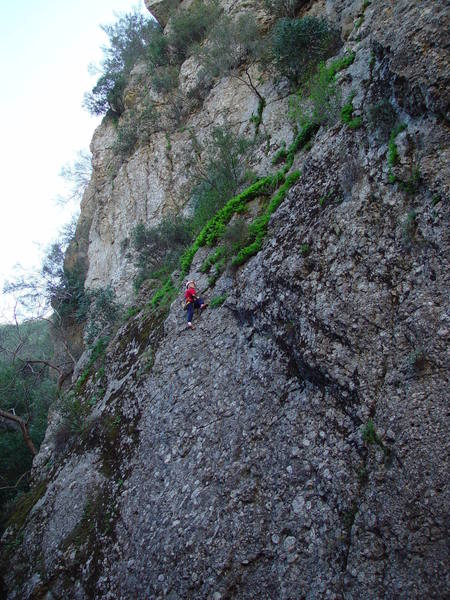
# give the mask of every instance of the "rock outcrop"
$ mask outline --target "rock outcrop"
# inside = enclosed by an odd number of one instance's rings
[[[209,297],[221,298],[223,304],[196,316],[196,330],[187,330],[178,298],[166,314],[144,307],[118,330],[103,359],[102,376],[88,373],[78,388],[93,407],[82,435],[58,448],[51,427],[35,464],[36,485],[22,513],[14,515],[2,540],[9,550],[6,578],[9,599],[43,598],[296,599],[399,599],[444,598],[450,591],[447,566],[448,472],[448,249],[448,69],[444,28],[445,2],[385,1],[370,3],[327,2],[307,3],[311,14],[327,15],[341,25],[347,51],[355,52],[355,61],[338,75],[343,98],[352,97],[354,117],[362,116],[362,126],[353,128],[341,122],[318,130],[310,148],[296,154],[294,165],[302,174],[271,218],[262,250],[240,267],[229,268],[211,285],[201,267],[211,250],[202,246],[195,255],[189,273]],[[168,205],[182,211],[184,157],[189,138],[184,131],[171,134],[171,162],[166,155],[164,136],[156,136],[121,166],[112,186],[105,171],[113,133],[103,124],[93,141],[96,170],[81,216],[90,224],[88,284],[111,283],[123,299],[130,298],[126,265],[117,249],[135,221],[156,222]],[[220,80],[188,123],[200,133],[227,107],[231,122],[244,132],[258,102],[236,79]],[[266,79],[264,122],[272,136],[268,154],[257,153],[259,174],[270,172],[274,150],[294,137],[286,122],[287,100],[276,96],[277,85]],[[367,109],[388,98],[403,126],[392,136],[379,134],[383,123],[370,121]],[[397,160],[387,160],[394,143]]]

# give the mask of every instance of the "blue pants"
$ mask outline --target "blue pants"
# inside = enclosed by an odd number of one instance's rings
[[[204,302],[202,298],[198,298],[193,302],[189,303],[187,309],[187,321],[191,323],[193,316],[194,312],[194,308],[200,308],[200,306],[204,304]]]

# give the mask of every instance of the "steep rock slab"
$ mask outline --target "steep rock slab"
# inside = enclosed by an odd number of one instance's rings
[[[343,76],[344,94],[355,88],[355,112],[388,96],[406,127],[395,139],[399,160],[390,173],[387,142],[378,142],[372,129],[351,130],[342,124],[318,133],[311,152],[297,159],[303,175],[272,218],[264,249],[241,269],[222,276],[213,293],[229,295],[220,309],[202,314],[193,333],[186,330],[178,301],[172,307],[162,333],[142,312],[121,329],[109,349],[106,365],[108,384],[104,397],[94,408],[88,441],[80,440],[49,464],[48,476],[57,496],[42,496],[27,517],[23,543],[13,552],[8,577],[11,598],[73,595],[77,598],[254,598],[256,592],[264,598],[439,598],[448,594],[445,518],[449,508],[447,431],[448,359],[448,179],[444,170],[448,136],[439,105],[425,92],[445,75],[432,69],[436,62],[431,53],[415,53],[412,33],[405,42],[415,58],[406,85],[397,86],[401,74],[386,40],[412,29],[420,7],[403,2],[367,8],[361,31],[349,34],[357,54],[354,63]],[[62,516],[74,499],[82,498],[84,533]],[[419,5],[431,24],[442,9],[440,2]],[[72,498],[63,484],[70,469],[81,475]],[[104,489],[96,504],[86,502],[94,478]],[[197,277],[207,249],[196,255],[190,274]],[[406,184],[415,164],[420,166],[420,179],[409,189]],[[63,524],[59,538],[52,523],[51,506],[57,506],[56,522]],[[421,95],[412,93],[427,67],[431,76],[420,80]],[[394,10],[404,21],[389,21]]]

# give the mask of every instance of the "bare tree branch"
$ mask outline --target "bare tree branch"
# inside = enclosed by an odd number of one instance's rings
[[[6,486],[0,487],[0,491],[2,490],[13,489],[17,489],[21,481],[24,477],[30,473],[30,471],[25,471],[19,478],[14,485],[10,486]]]
[[[20,428],[25,442],[27,446],[31,452],[34,457],[37,453],[37,452],[29,433],[28,428],[28,423],[26,422],[20,417],[10,412],[0,409],[0,417],[3,417],[5,419],[10,420],[18,424]]]

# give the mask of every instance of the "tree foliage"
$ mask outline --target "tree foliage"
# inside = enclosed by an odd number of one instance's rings
[[[191,239],[191,225],[188,219],[168,215],[160,221],[158,225],[147,228],[143,223],[139,223],[132,231],[132,245],[135,252],[135,263],[138,272],[134,282],[135,290],[139,289],[145,279],[164,279],[176,266],[179,257]]]
[[[180,256],[209,219],[235,194],[243,182],[246,164],[246,158],[252,146],[252,142],[241,136],[235,134],[227,124],[213,129],[209,138],[202,143],[192,136],[193,156],[190,175],[193,186],[190,198],[191,213],[185,217],[168,215],[155,227],[147,228],[141,223],[134,228],[132,236],[132,245],[135,252],[135,263],[138,271],[135,281],[135,288],[138,289],[144,280],[151,278],[164,279],[177,267]]]
[[[253,143],[246,138],[235,134],[228,124],[218,126],[213,129],[208,139],[201,146],[194,137],[195,158],[191,170],[191,176],[194,183],[193,199],[196,209],[202,213],[207,208],[207,212],[211,211],[206,220],[208,220],[223,203],[236,193],[243,180],[246,163],[245,159]]]
[[[110,333],[111,328],[116,324],[119,319],[122,309],[121,305],[117,301],[114,290],[109,286],[87,291],[85,294],[89,303],[89,309],[87,323],[85,330],[85,339],[88,346],[91,346],[99,337]]]
[[[278,18],[288,17],[293,18],[297,15],[300,8],[308,4],[308,0],[264,0],[264,5],[267,11]]]
[[[322,63],[320,63],[316,71],[295,95],[290,100],[290,117],[301,127],[311,122],[326,125],[333,125],[338,119],[341,107],[341,91],[335,80],[335,74]]]
[[[273,60],[281,73],[297,84],[306,79],[317,64],[319,62],[330,56],[339,43],[338,33],[327,20],[314,17],[306,17],[299,19],[281,18],[276,22],[271,35],[271,45]]]
[[[72,164],[67,164],[60,170],[60,175],[70,186],[70,194],[67,198],[61,199],[64,203],[68,201],[75,200],[80,202],[91,178],[92,172],[92,158],[90,152],[83,150],[78,152],[77,158],[75,160]]]
[[[129,74],[138,60],[147,58],[153,38],[159,42],[161,38],[158,34],[160,27],[156,22],[135,11],[134,12],[122,15],[115,24],[100,26],[108,37],[109,45],[102,48],[104,57],[100,67],[101,74],[92,91],[85,96],[84,105],[92,114],[101,115],[111,111],[118,116],[124,111],[123,94]]]
[[[80,262],[70,266],[65,264],[65,252],[75,233],[76,221],[74,220],[64,227],[60,238],[49,246],[45,255],[39,272],[22,275],[12,282],[6,282],[4,292],[15,296],[23,311],[26,316],[32,314],[36,317],[47,315],[53,310],[55,320],[61,323],[66,321],[75,322],[81,322],[85,320],[89,303],[84,290],[84,281],[85,275],[83,266]]]
[[[188,8],[180,10],[173,15],[170,21],[170,30],[168,36],[168,45],[171,49],[173,61],[180,64],[191,54],[196,46],[203,41],[203,40],[217,21],[220,13],[220,8],[217,1],[209,2],[204,2],[201,0],[195,0]]]
[[[263,51],[264,41],[253,16],[248,13],[244,13],[234,19],[226,15],[221,16],[209,33],[207,43],[197,50],[197,57],[204,73],[213,78],[229,75],[239,78],[259,96],[259,94],[248,73],[249,66],[259,60]],[[245,61],[247,67],[243,76],[240,72],[240,68]]]
[[[115,24],[101,26],[108,37],[109,44],[102,48],[104,56],[99,69],[100,75],[91,92],[85,95],[84,104],[88,111],[96,115],[102,115],[109,112],[119,117],[125,109],[123,96],[131,71],[138,61],[145,63],[151,76],[163,90],[169,85],[173,88],[174,80],[174,70],[167,67],[179,66],[192,52],[194,47],[200,44],[217,19],[220,11],[217,1],[205,3],[201,0],[195,0],[188,8],[172,12],[168,34],[164,34],[160,26],[153,20],[144,16],[136,11],[120,16]]]
[[[29,321],[22,324],[0,326],[0,455],[1,459],[0,480],[0,504],[2,508],[18,494],[26,491],[28,484],[27,474],[30,469],[33,456],[31,448],[38,449],[44,437],[47,424],[47,415],[49,406],[56,398],[56,379],[51,377],[49,365],[53,358],[53,350],[48,323],[44,321]],[[26,443],[22,427],[26,427],[26,434],[30,436],[31,446]]]

